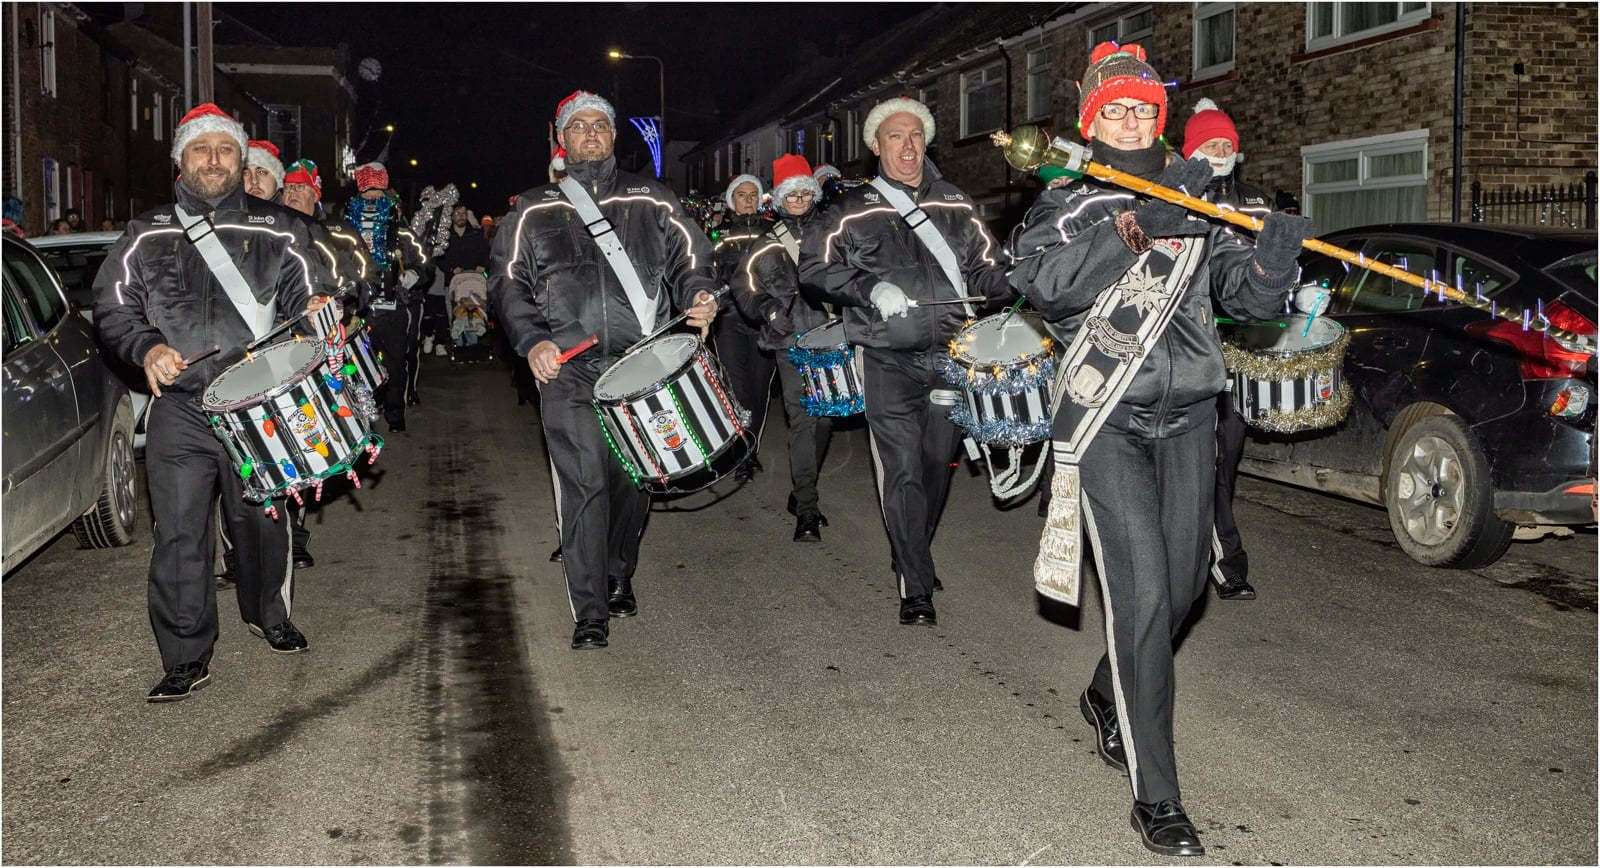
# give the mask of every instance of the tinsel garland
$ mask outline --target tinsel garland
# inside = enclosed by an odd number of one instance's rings
[[[813,350],[796,347],[791,347],[786,351],[791,362],[803,372],[812,367],[825,368],[848,366],[853,363],[853,352],[848,349],[842,351],[838,350]]]
[[[1019,394],[1038,387],[1042,383],[1052,383],[1055,377],[1055,361],[1053,356],[1047,355],[1042,360],[1025,364],[993,365],[987,372],[976,366],[969,366],[944,355],[940,355],[936,363],[937,369],[947,382],[956,387],[982,395],[1005,394]]]
[[[412,217],[411,228],[413,235],[422,239],[429,219],[436,214],[432,256],[437,257],[444,253],[449,243],[449,235],[452,227],[450,211],[459,200],[459,190],[452,182],[440,190],[436,190],[430,185],[422,191],[418,212]]]
[[[1269,355],[1241,347],[1224,340],[1222,347],[1225,364],[1230,372],[1243,374],[1249,378],[1267,380],[1297,379],[1322,371],[1340,368],[1350,340],[1349,332],[1344,330],[1336,340],[1321,348],[1297,352],[1289,355]]]
[[[802,399],[803,408],[808,416],[844,417],[861,413],[865,411],[865,400],[863,396],[844,396],[825,400],[815,397],[809,387]]]
[[[367,243],[372,258],[380,270],[388,270],[390,259],[389,237],[394,204],[387,196],[372,200],[356,197],[347,203],[345,216],[350,225],[355,226]]]
[[[1311,405],[1292,411],[1270,411],[1259,417],[1246,420],[1249,426],[1273,433],[1289,433],[1333,427],[1343,421],[1348,413],[1352,400],[1353,392],[1348,382],[1342,382],[1334,396],[1327,402]]]
[[[1031,423],[1012,419],[998,419],[987,421],[975,421],[966,405],[958,405],[951,410],[949,418],[968,433],[978,443],[994,446],[1020,447],[1048,439],[1052,432],[1052,419],[1046,419]]]

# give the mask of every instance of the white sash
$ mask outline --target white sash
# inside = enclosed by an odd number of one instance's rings
[[[613,227],[603,215],[582,184],[569,176],[558,184],[603,254],[614,274],[622,284],[636,315],[642,335],[654,331],[658,305],[648,297],[636,271]]]
[[[206,215],[190,215],[180,207],[174,206],[175,213],[189,240],[202,256],[209,270],[222,286],[230,300],[255,337],[259,339],[271,329],[276,311],[276,299],[261,304],[215,233],[215,226]]]
[[[794,264],[798,265],[800,258],[800,250],[798,241],[789,230],[788,225],[780,220],[772,230],[773,234],[783,246]]]
[[[946,240],[931,221],[929,215],[919,207],[904,193],[879,175],[870,182],[896,210],[928,251],[933,254],[958,297],[967,296],[966,286],[956,256]],[[969,317],[975,315],[970,305],[964,303],[963,307]]]

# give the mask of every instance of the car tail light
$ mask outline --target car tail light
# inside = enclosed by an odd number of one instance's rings
[[[1588,407],[1590,395],[1589,389],[1584,384],[1574,383],[1566,387],[1562,388],[1549,408],[1550,415],[1565,418],[1574,418],[1582,416]]]
[[[1468,332],[1508,344],[1518,351],[1522,379],[1556,379],[1570,377],[1585,372],[1592,353],[1568,345],[1538,330],[1524,327],[1518,322],[1499,321],[1492,323],[1476,323],[1468,327]],[[1597,326],[1581,313],[1558,301],[1544,305],[1544,314],[1552,326],[1593,338]]]

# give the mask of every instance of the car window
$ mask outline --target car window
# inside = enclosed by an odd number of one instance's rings
[[[86,309],[93,307],[93,283],[110,248],[102,243],[92,245],[43,248],[38,251],[44,260],[59,276],[68,298],[73,304]]]
[[[1453,277],[1454,284],[1470,295],[1480,292],[1484,297],[1491,297],[1512,281],[1513,277],[1494,267],[1463,254],[1458,253],[1453,256]]]
[[[32,339],[32,330],[24,315],[18,302],[11,282],[8,277],[4,282],[3,291],[3,310],[4,354],[8,356],[15,348],[24,344]]]
[[[67,308],[65,300],[61,295],[48,268],[21,245],[9,246],[3,265],[5,276],[29,312],[42,333],[50,331],[65,315]]]
[[[1581,293],[1586,293],[1591,298],[1595,297],[1597,286],[1597,254],[1591,251],[1571,256],[1547,267],[1545,271],[1567,286]]]
[[[1347,293],[1340,293],[1344,312],[1402,312],[1441,307],[1437,295],[1427,295],[1423,289],[1368,269],[1353,268],[1346,283],[1350,288]],[[1439,255],[1432,244],[1392,239],[1376,239],[1366,243],[1361,252],[1368,259],[1391,265],[1424,277],[1435,274]]]

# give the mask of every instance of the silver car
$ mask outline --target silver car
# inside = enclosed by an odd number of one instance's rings
[[[130,544],[137,523],[136,474],[133,447],[133,407],[126,387],[103,363],[90,325],[72,313],[58,278],[29,244],[8,236],[3,239],[3,373],[0,461],[3,465],[0,509],[3,513],[3,572],[9,572],[71,525],[82,548],[102,548]]]

